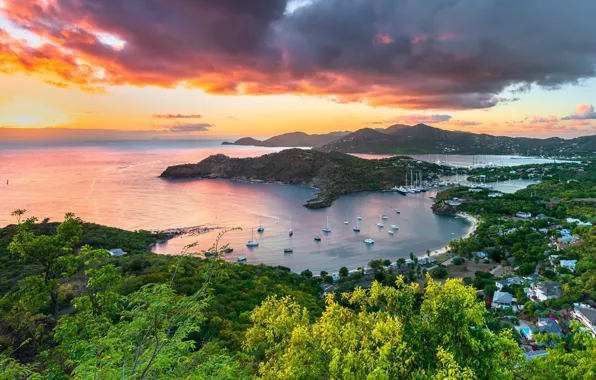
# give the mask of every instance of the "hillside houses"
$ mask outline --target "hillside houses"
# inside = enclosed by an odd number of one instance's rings
[[[570,314],[581,323],[585,326],[584,327],[590,331],[595,338],[596,336],[596,309],[592,308],[587,305],[581,304],[574,304],[574,307]]]

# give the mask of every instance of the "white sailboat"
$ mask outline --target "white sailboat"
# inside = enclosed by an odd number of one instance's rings
[[[389,230],[388,233],[390,235],[394,235],[394,231],[393,230]]]
[[[251,240],[247,242],[246,246],[249,247],[256,247],[260,244],[254,238],[254,228],[252,231],[252,236]]]
[[[264,232],[265,229],[262,223],[262,219],[260,219],[260,224],[257,230],[259,233]]]
[[[353,227],[353,231],[356,232],[360,232],[359,224],[359,220],[357,219],[356,225],[357,226]]]
[[[385,220],[388,219],[387,215],[382,214],[384,215],[381,216],[381,219]]]
[[[290,220],[290,224],[289,233],[288,233],[290,237],[293,236],[292,222]]]
[[[380,218],[380,222],[378,223],[377,224],[378,227],[383,228],[384,226],[382,222],[382,215]]]
[[[344,224],[348,225],[349,223],[348,219],[348,215],[346,211],[346,216],[344,222]]]
[[[399,229],[398,225],[391,225],[391,229],[394,230],[395,230]]]
[[[364,243],[368,245],[373,244],[374,244],[374,240],[370,238],[366,238],[368,239],[364,239]]]
[[[358,220],[362,220],[362,217],[358,216],[357,219]]]
[[[329,226],[329,220],[327,215],[327,222],[326,227],[321,230],[326,233],[332,232],[331,231],[331,230]]]

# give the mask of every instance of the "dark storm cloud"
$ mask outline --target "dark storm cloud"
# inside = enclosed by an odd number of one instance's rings
[[[6,63],[4,71],[52,72],[58,76],[56,83],[73,83],[88,87],[117,84],[176,86],[182,83],[213,93],[232,94],[280,94],[289,93],[331,97],[340,102],[364,102],[371,105],[419,109],[468,109],[492,107],[499,103],[501,92],[523,93],[533,86],[555,89],[595,76],[596,48],[596,1],[520,0],[324,0],[302,1],[296,9],[285,0],[56,0],[45,5],[37,1],[6,0],[5,17],[52,42],[33,49],[0,33],[0,56]],[[122,47],[105,43],[105,34],[116,37],[124,42]],[[102,76],[92,75],[101,68]]]

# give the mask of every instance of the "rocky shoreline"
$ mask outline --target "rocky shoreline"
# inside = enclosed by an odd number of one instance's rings
[[[296,185],[309,185],[319,189],[314,198],[307,200],[303,206],[310,209],[319,209],[331,206],[334,201],[342,195],[363,191],[380,191],[404,184],[406,175],[414,173],[426,174],[427,178],[443,170],[436,165],[401,157],[394,157],[376,160],[368,160],[341,153],[328,153],[312,150],[288,149],[283,151],[252,158],[231,158],[221,154],[211,156],[196,164],[187,164],[170,166],[159,177],[166,179],[189,179],[193,178],[214,179],[225,179],[269,183],[278,183]]]

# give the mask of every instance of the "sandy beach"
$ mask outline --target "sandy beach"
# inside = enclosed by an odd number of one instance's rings
[[[461,213],[457,213],[455,217],[464,218],[470,222],[470,227],[466,234],[461,237],[466,238],[472,235],[475,231],[478,225],[479,221],[478,219],[468,214]],[[448,245],[437,250],[431,251],[430,256],[437,256],[447,252],[448,250]],[[427,257],[426,253],[417,256],[420,258]]]

